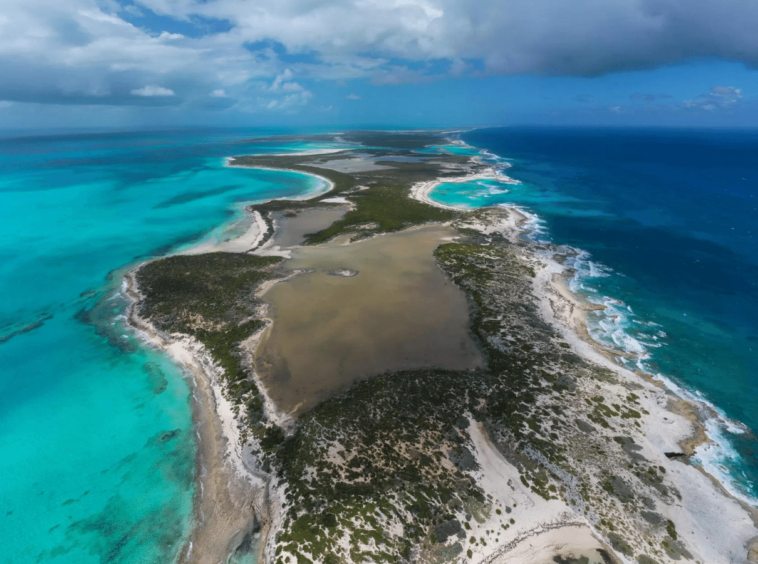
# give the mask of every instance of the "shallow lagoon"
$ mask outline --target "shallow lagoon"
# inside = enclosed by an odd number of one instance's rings
[[[433,256],[434,249],[457,233],[451,228],[434,225],[385,235],[347,245],[339,240],[320,246],[295,249],[283,268],[308,271],[274,286],[263,298],[270,304],[274,324],[259,344],[256,367],[270,395],[280,408],[289,412],[301,412],[359,379],[387,371],[431,367],[459,370],[473,368],[481,364],[481,356],[468,331],[468,306],[464,294],[438,269]],[[346,277],[333,274],[344,268],[358,274]]]

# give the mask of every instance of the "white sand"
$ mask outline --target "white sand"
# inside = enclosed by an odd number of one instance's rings
[[[328,203],[347,204],[351,204],[351,202],[344,197],[329,197],[331,198],[326,198],[320,201],[323,202]]]
[[[463,183],[474,182],[480,180],[496,180],[499,182],[507,184],[521,184],[518,180],[513,179],[506,175],[496,168],[492,167],[470,174],[458,177],[447,177],[439,178],[429,181],[420,182],[413,185],[410,192],[411,197],[427,204],[446,209],[462,210],[467,208],[446,205],[432,200],[429,195],[436,187],[443,183]]]
[[[460,211],[464,208],[442,204],[431,199],[429,195],[433,189],[442,182],[438,179],[436,180],[421,182],[415,184],[411,187],[410,196],[415,199],[424,203],[440,208]]]
[[[269,229],[264,219],[258,211],[251,212],[245,207],[249,223],[247,230],[241,236],[223,240],[208,239],[179,252],[183,255],[194,255],[215,252],[243,253],[250,252],[265,256],[280,256],[290,258],[290,253],[273,246],[270,239],[261,247],[263,241]],[[287,169],[277,169],[262,167],[254,167],[230,164],[232,157],[226,159],[227,166],[242,168],[247,168],[269,170],[284,170],[312,176],[321,180],[324,184],[320,189],[300,196],[286,197],[275,199],[299,201],[311,199],[329,192],[334,189],[334,183],[328,179],[320,175]],[[343,197],[334,197],[323,201],[334,203],[351,203]],[[309,152],[301,154],[322,154]],[[340,152],[328,150],[327,152]]]
[[[333,148],[331,149],[315,149],[298,152],[292,152],[269,154],[260,154],[259,156],[267,157],[276,156],[303,156],[320,155],[338,153],[351,150],[353,149],[349,148],[345,148],[339,149]]]
[[[456,227],[474,229],[482,233],[490,235],[496,233],[501,235],[512,243],[517,243],[523,231],[523,226],[530,220],[524,211],[519,208],[508,206],[500,206],[496,209],[491,211],[487,209],[478,210],[479,214],[486,214],[486,221],[476,217],[466,217],[459,222]]]
[[[704,564],[747,562],[747,547],[758,532],[747,509],[730,497],[701,470],[664,456],[664,452],[680,451],[680,444],[693,435],[696,426],[687,418],[671,411],[672,395],[670,391],[620,366],[606,350],[600,350],[581,329],[585,310],[582,302],[559,283],[564,267],[546,254],[530,256],[535,269],[534,290],[541,316],[553,325],[574,351],[593,363],[612,369],[622,383],[631,382],[643,388],[638,392],[641,406],[650,413],[642,418],[642,437],[635,437],[644,457],[665,469],[667,478],[681,494],[681,501],[670,505],[658,504],[656,511],[676,522],[678,532],[695,558]],[[471,519],[466,535],[485,539],[488,546],[466,544],[473,552],[472,563],[548,564],[556,553],[588,556],[591,562],[597,562],[597,548],[603,548],[588,520],[574,511],[563,501],[543,499],[522,485],[518,472],[489,441],[482,427],[470,419],[471,450],[480,466],[475,477],[491,503],[490,515],[481,523]],[[240,432],[233,406],[223,397],[217,369],[199,343],[175,335],[173,341],[161,343],[177,361],[187,366],[197,375],[205,375],[212,388],[216,414],[227,442],[225,456],[237,476],[249,482],[258,493],[253,502],[264,523],[264,539],[259,550],[270,557],[273,553],[275,535],[267,534],[279,530],[282,518],[282,486],[274,482],[267,485],[256,471],[255,461],[240,440]],[[463,226],[499,232],[515,242],[523,232],[526,216],[522,210],[511,210],[495,225],[467,217]],[[411,191],[412,197],[438,207],[446,207],[427,197],[440,182],[465,182],[492,177],[492,170],[455,179],[442,179],[416,184]],[[263,395],[267,417],[290,429],[292,420],[280,412],[265,395],[265,387],[258,386]],[[608,401],[622,401],[628,390],[619,384],[607,384]],[[251,227],[243,237],[254,243],[260,235]],[[245,342],[247,350],[254,350],[256,339]],[[512,513],[506,513],[505,506],[512,507]]]
[[[672,410],[672,405],[685,403],[658,382],[622,367],[615,356],[623,351],[611,351],[592,340],[586,328],[585,312],[594,307],[570,292],[562,281],[565,267],[552,258],[553,251],[529,250],[523,255],[535,269],[534,292],[541,317],[553,326],[574,352],[591,362],[614,371],[620,384],[603,384],[603,393],[609,402],[623,404],[628,391],[624,382],[639,386],[640,406],[649,413],[641,418],[642,430],[634,439],[642,449],[638,452],[652,463],[666,469],[666,478],[681,494],[681,501],[671,505],[658,503],[655,510],[676,523],[679,535],[696,560],[710,564],[738,562],[747,563],[748,548],[758,534],[758,529],[753,521],[755,512],[732,497],[702,469],[666,457],[664,452],[681,452],[683,444],[702,434],[697,423],[684,415]],[[552,507],[525,488],[520,488],[518,470],[498,456],[494,448],[488,453],[486,440],[479,427],[471,427],[470,432],[482,470],[480,482],[496,501],[506,502],[493,491],[506,491],[506,497],[526,496],[532,504],[525,517],[516,518],[519,534],[545,525],[561,515],[557,505]],[[498,220],[497,211],[476,210],[460,222],[460,226],[477,229],[485,233],[499,232],[513,242],[517,241],[527,225],[510,215]],[[550,562],[548,544],[533,535],[527,544],[518,543],[504,560],[494,555],[498,553],[489,550],[485,562]],[[416,195],[423,197],[423,190],[431,189],[426,182]],[[594,531],[590,523],[582,518],[586,531]],[[489,522],[478,529],[492,528]],[[563,511],[571,510],[563,504]]]
[[[223,370],[216,365],[202,343],[187,335],[177,334],[168,335],[137,315],[134,304],[142,298],[132,271],[126,276],[125,293],[132,302],[128,318],[130,324],[145,341],[166,351],[176,363],[185,368],[192,384],[193,421],[198,439],[198,491],[195,503],[195,523],[189,540],[182,552],[181,563],[204,564],[211,562],[226,562],[229,556],[252,531],[257,518],[261,526],[261,537],[263,541],[259,549],[259,561],[263,562],[263,549],[271,540],[268,533],[281,527],[281,502],[283,495],[277,480],[259,471],[257,458],[252,453],[254,445],[242,436],[243,423],[239,421],[237,408],[224,396],[222,378]],[[260,387],[265,404],[271,405],[270,399],[265,397],[265,388]]]
[[[255,249],[260,245],[268,230],[267,226],[260,213],[256,211],[251,214],[248,211],[249,219],[249,226],[245,233],[236,238],[220,241],[206,240],[181,252],[180,254],[187,255],[193,255],[214,252],[242,253],[251,251]]]
[[[174,360],[190,369],[196,374],[206,375],[212,389],[215,406],[215,414],[221,426],[226,448],[219,462],[227,461],[233,469],[239,482],[246,484],[246,491],[239,492],[240,488],[230,483],[229,492],[238,502],[246,501],[261,524],[261,544],[259,548],[258,561],[264,562],[263,556],[275,541],[270,532],[279,530],[283,519],[282,504],[284,497],[281,485],[276,478],[260,472],[258,457],[252,453],[254,446],[252,442],[245,441],[239,430],[245,426],[238,418],[238,413],[233,405],[223,394],[223,385],[220,380],[222,370],[215,364],[203,345],[191,337],[175,334],[176,340],[165,347]],[[293,420],[278,410],[253,371],[251,371],[264,403],[264,411],[267,419],[289,431],[295,426]],[[262,332],[260,331],[246,341],[257,342]],[[214,506],[217,502],[211,498],[205,505]],[[238,506],[235,511],[245,513]],[[222,511],[222,519],[224,519],[226,511]],[[228,532],[228,526],[220,532]]]
[[[226,166],[238,168],[292,172],[317,178],[325,183],[325,188],[311,192],[301,196],[285,197],[274,198],[277,200],[286,200],[301,201],[310,199],[327,193],[333,190],[335,186],[333,182],[327,178],[317,174],[292,169],[267,167],[261,166],[255,166],[236,164],[232,164],[233,157],[228,157],[226,160]]]
[[[521,483],[519,470],[505,459],[488,438],[482,426],[469,416],[469,426],[466,430],[471,438],[472,451],[480,467],[474,474],[478,484],[484,491],[492,506],[489,518],[481,524],[474,519],[468,522],[472,529],[465,532],[467,537],[485,538],[487,547],[466,545],[472,549],[473,556],[469,561],[473,563],[534,563],[542,561],[533,558],[541,554],[547,564],[557,553],[566,556],[569,551],[575,554],[598,554],[596,548],[605,548],[603,544],[593,537],[588,522],[582,517],[575,514],[565,502],[558,500],[546,500],[535,494]],[[505,507],[512,507],[511,513],[506,513]],[[561,552],[559,547],[566,547],[567,552]],[[507,530],[502,529],[503,524],[510,526]],[[514,524],[509,523],[510,518],[515,520]],[[501,509],[501,514],[497,514],[496,509]]]
[[[630,382],[643,387],[644,393],[638,392],[641,406],[650,413],[642,417],[642,437],[635,437],[637,444],[643,448],[639,453],[653,463],[665,468],[667,480],[672,482],[682,496],[681,502],[674,505],[657,504],[656,510],[676,523],[678,532],[695,558],[704,563],[746,562],[747,547],[758,532],[749,510],[725,492],[703,470],[666,457],[664,452],[681,452],[681,445],[698,432],[694,423],[671,409],[672,403],[681,401],[661,385],[621,366],[606,349],[591,339],[586,330],[584,316],[587,309],[580,298],[574,295],[561,283],[564,267],[552,259],[548,252],[538,257],[534,289],[542,317],[554,326],[575,351],[592,363],[609,368],[617,374],[621,382]],[[607,401],[622,403],[628,390],[617,385],[615,397],[610,396]],[[613,392],[613,387],[607,386],[605,391]]]
[[[201,373],[207,378],[212,389],[216,415],[221,423],[227,447],[224,457],[230,461],[235,472],[244,479],[248,479],[252,476],[250,470],[246,465],[240,434],[240,424],[236,418],[235,411],[231,403],[222,393],[222,385],[220,381],[221,369],[217,367],[202,343],[189,336],[178,334],[173,334],[173,342],[163,342],[164,348],[176,362],[194,374]]]
[[[537,528],[516,541],[511,549],[495,554],[486,560],[487,564],[555,564],[554,556],[578,558],[584,556],[588,558],[588,564],[603,564],[603,559],[597,549],[602,547],[588,526],[581,524],[568,524],[554,528]]]

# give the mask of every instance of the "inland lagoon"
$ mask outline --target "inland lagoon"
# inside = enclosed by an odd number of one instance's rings
[[[273,287],[265,294],[273,324],[261,340],[256,357],[256,367],[269,393],[280,408],[288,412],[305,410],[359,379],[389,371],[430,367],[457,370],[471,369],[481,365],[482,359],[468,331],[468,308],[465,297],[438,268],[433,257],[434,248],[456,235],[449,227],[433,225],[381,236],[347,245],[339,239],[324,245],[294,249],[282,268],[302,272]]]

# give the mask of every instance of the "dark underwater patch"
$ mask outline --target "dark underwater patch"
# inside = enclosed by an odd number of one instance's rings
[[[76,313],[73,317],[79,322],[94,328],[95,334],[106,340],[108,344],[118,349],[125,354],[130,354],[137,351],[137,345],[129,339],[124,338],[123,333],[118,326],[111,324],[119,309],[108,303],[103,299],[91,308],[83,308]]]
[[[142,513],[140,505],[119,495],[112,497],[101,511],[70,525],[67,530],[67,546],[58,547],[68,551],[81,543],[91,555],[97,556],[101,563],[124,564],[138,560],[148,562],[160,554],[176,553],[183,541],[183,531],[180,506],[175,503],[168,503],[155,510]],[[136,558],[138,554],[142,554],[142,559]],[[155,527],[156,523],[160,523],[160,527]]]
[[[53,315],[49,314],[46,314],[36,321],[32,323],[22,327],[14,331],[0,335],[0,344],[4,343],[17,336],[26,333],[33,331],[43,326],[46,321],[52,319]]]
[[[151,386],[153,393],[157,395],[162,393],[167,389],[168,381],[165,374],[157,363],[153,362],[146,362],[143,366],[143,371],[147,374],[149,385]]]
[[[177,195],[153,206],[153,209],[160,209],[191,202],[200,199],[207,197],[221,194],[241,188],[241,185],[235,184],[222,186],[212,189],[201,191],[189,192]]]

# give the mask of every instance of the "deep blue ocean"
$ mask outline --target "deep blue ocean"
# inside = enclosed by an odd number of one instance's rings
[[[0,138],[0,430],[0,559],[4,563],[165,563],[173,561],[186,540],[191,522],[195,467],[195,439],[192,427],[188,386],[181,373],[166,356],[144,345],[123,325],[124,299],[120,294],[123,270],[146,258],[171,252],[199,240],[217,239],[245,228],[244,202],[304,194],[323,188],[322,181],[300,174],[224,167],[224,157],[248,153],[305,150],[312,147],[303,143],[264,146],[240,141],[265,131],[182,131],[163,133],[114,133]]]
[[[504,173],[522,184],[512,185],[489,180],[464,184],[443,183],[430,196],[447,204],[473,207],[502,204],[516,205],[536,215],[534,238],[570,246],[581,252],[572,264],[576,271],[571,288],[608,308],[588,319],[591,334],[599,341],[641,355],[640,361],[629,361],[630,368],[640,368],[663,379],[672,388],[712,409],[706,426],[714,444],[699,450],[694,463],[702,464],[735,494],[755,504],[758,497],[758,445],[753,431],[758,429],[758,131],[501,128],[476,130],[462,135],[466,144],[453,149],[468,154],[485,151],[484,158],[504,168]]]

